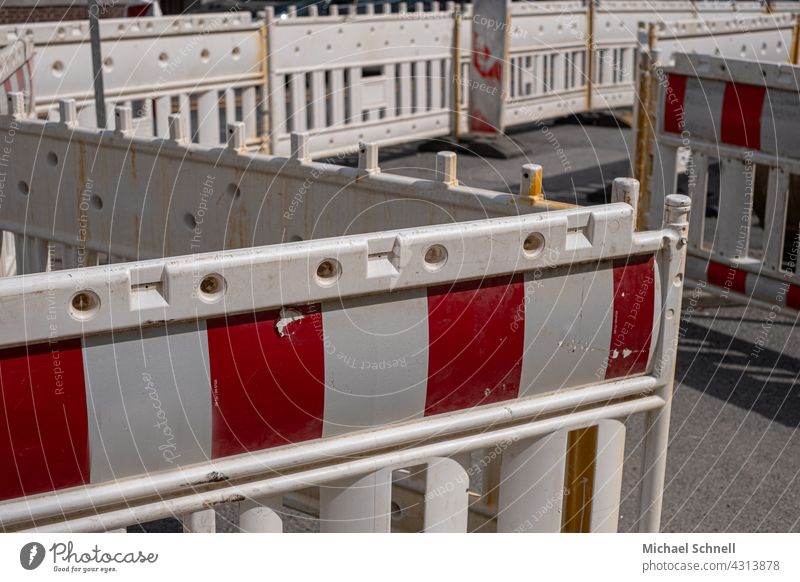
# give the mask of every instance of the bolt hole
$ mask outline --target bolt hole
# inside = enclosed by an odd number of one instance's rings
[[[165,52],[161,52],[158,57],[159,62],[162,66],[166,66],[168,64],[169,58],[167,53]]]
[[[544,248],[545,244],[545,240],[543,235],[539,233],[532,233],[527,236],[523,243],[523,250],[528,257],[534,257],[540,254]]]
[[[208,303],[212,303],[218,301],[224,293],[225,289],[225,281],[219,274],[209,274],[202,278],[199,287],[199,295],[202,300]]]
[[[200,56],[203,63],[207,63],[210,59],[210,53],[208,49],[203,49],[201,52]]]
[[[436,244],[429,247],[426,251],[424,256],[424,260],[428,269],[434,271],[441,269],[446,264],[448,255],[446,248],[444,246]]]
[[[29,194],[29,185],[24,181],[19,181],[18,184],[18,191],[21,195],[26,196]]]
[[[226,194],[234,199],[238,199],[241,195],[241,191],[239,187],[234,183],[230,183],[226,188]]]
[[[92,318],[100,308],[100,300],[95,292],[88,290],[84,290],[76,293],[72,298],[70,302],[70,306],[71,316],[76,319],[85,321]]]
[[[62,76],[63,75],[64,67],[63,63],[60,61],[55,61],[52,65],[52,74],[57,78]]]
[[[103,206],[103,201],[101,197],[97,195],[92,195],[90,200],[93,207],[97,210],[102,210]]]
[[[325,259],[318,265],[316,273],[317,279],[319,284],[327,286],[327,285],[331,285],[337,280],[341,273],[341,265],[334,259]]]
[[[184,222],[187,227],[191,230],[195,229],[197,225],[197,223],[196,219],[193,214],[187,212],[184,216]]]
[[[240,57],[241,51],[240,47],[237,46],[232,49],[232,55],[234,60],[238,60]]]

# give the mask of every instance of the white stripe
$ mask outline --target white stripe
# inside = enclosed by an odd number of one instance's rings
[[[688,78],[686,84],[686,89],[684,99],[684,113],[685,127],[690,133],[692,138],[700,138],[718,143],[720,134],[722,107],[725,88],[725,82],[706,79]]]
[[[590,264],[555,270],[551,273],[527,272],[525,278],[524,318],[525,334],[525,347],[520,386],[520,397],[544,393],[566,387],[571,387],[604,380],[609,353],[613,319],[613,268],[609,261],[600,268]]]
[[[206,460],[211,457],[211,395],[208,366],[208,347],[205,321],[169,325],[169,333],[162,327],[93,336],[85,338],[83,354],[86,379],[91,457],[91,482],[99,482]]]
[[[381,297],[368,297],[323,304],[323,327],[325,335],[325,392],[323,436],[333,436],[366,427],[419,418],[424,414],[428,369],[428,353],[427,290],[423,288],[400,292]]]

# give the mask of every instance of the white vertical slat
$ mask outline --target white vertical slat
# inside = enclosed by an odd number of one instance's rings
[[[693,152],[691,157],[693,176],[690,172],[689,178],[688,191],[692,201],[692,210],[690,214],[689,244],[692,249],[702,249],[703,243],[708,185],[708,169],[709,159],[705,153]]]
[[[770,168],[767,188],[766,211],[764,230],[766,239],[765,243],[764,262],[765,268],[774,273],[779,273],[782,264],[786,217],[788,207],[790,175],[780,168]]]
[[[390,532],[391,520],[391,470],[383,469],[365,476],[342,480],[320,487],[320,528],[321,532],[370,533]]]
[[[590,532],[616,533],[618,528],[623,469],[626,427],[624,423],[617,420],[600,420],[598,424],[597,450],[591,511]]]
[[[562,430],[547,436],[515,442],[504,451],[502,457],[497,523],[497,532],[555,533],[560,531],[568,431]]]
[[[22,235],[16,235],[15,240],[17,274],[43,273],[49,270],[49,250],[46,240]]]
[[[229,124],[237,122],[236,115],[236,98],[234,89],[229,88],[224,90],[225,108],[225,128]]]
[[[426,110],[427,85],[426,62],[424,61],[417,61],[413,63],[414,67],[415,89],[415,96],[416,106],[415,113],[419,113]]]
[[[251,139],[257,137],[257,116],[258,112],[257,101],[257,87],[248,87],[241,90],[241,96],[242,120],[245,125],[245,133],[246,137]]]
[[[362,74],[361,67],[350,67],[348,70],[348,79],[350,107],[350,118],[347,123],[360,123],[362,120]]]
[[[155,99],[155,136],[163,138],[169,138],[169,116],[171,113],[171,96],[166,96],[164,97],[159,97]]]
[[[329,125],[334,126],[343,124],[345,113],[344,69],[338,69],[330,70],[330,78],[331,88],[330,86],[331,117]]]
[[[750,231],[748,222],[752,203],[755,164],[746,164],[741,160],[723,157],[720,161],[720,196],[718,222],[719,226],[714,234],[714,250],[721,256],[727,259],[731,259],[737,257],[742,258],[748,255]],[[744,226],[748,228],[739,228]]]
[[[217,90],[205,92],[199,95],[197,102],[198,128],[198,135],[199,143],[206,145],[220,145],[219,102]]]
[[[270,137],[275,140],[278,134],[284,134],[288,132],[288,121],[286,101],[286,86],[284,83],[284,75],[271,75],[272,81],[270,87],[271,96],[270,97],[270,111],[271,129],[274,135]]]
[[[193,132],[191,124],[191,99],[189,95],[184,93],[178,94],[178,104],[179,114],[181,118],[181,124],[185,131],[189,140],[192,140]]]
[[[564,82],[564,74],[567,64],[566,65],[567,53],[556,53],[552,62],[552,85],[551,90],[557,92],[565,89]]]
[[[216,533],[216,514],[214,509],[205,509],[193,513],[187,514],[182,517],[183,528],[185,533]]]
[[[292,73],[290,79],[291,125],[294,132],[302,132],[307,129],[306,116],[306,96],[305,73]]]
[[[326,127],[326,117],[325,72],[323,71],[315,71],[311,73],[311,92],[310,99],[313,116],[313,129],[319,129]]]
[[[17,266],[15,246],[15,237],[13,232],[3,231],[0,237],[0,277],[5,277],[17,275]]]
[[[469,476],[460,463],[452,459],[446,458],[433,458],[428,461],[426,476],[426,488],[424,508],[424,532],[429,533],[463,533],[467,531],[469,499],[468,495],[469,483]]]
[[[411,79],[411,63],[407,62],[404,62],[399,64],[400,91],[400,113],[404,116],[412,114],[411,104],[412,100],[411,95],[412,84]]]
[[[384,75],[385,79],[384,84],[384,89],[386,108],[386,115],[388,119],[396,116],[396,95],[395,86],[397,71],[396,65],[392,64],[387,64],[384,68]]]
[[[437,110],[442,108],[442,93],[441,89],[442,75],[441,61],[437,59],[431,61],[431,101],[432,109]]]
[[[442,108],[449,110],[452,108],[452,91],[454,75],[451,59],[442,60],[442,70],[444,73]]]
[[[240,515],[239,522],[240,530],[245,533],[282,533],[283,529],[283,524],[282,519],[278,513],[281,509],[282,505],[282,500],[280,496],[277,497],[254,500],[250,499],[240,502]]]

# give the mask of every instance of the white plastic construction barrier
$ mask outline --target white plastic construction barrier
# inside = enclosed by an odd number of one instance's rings
[[[116,130],[103,132],[77,127],[74,101],[63,101],[59,122],[26,119],[20,115],[0,117],[0,138],[14,141],[8,152],[4,195],[7,203],[0,205],[0,228],[16,236],[17,274],[40,272],[50,268],[66,268],[245,247],[407,227],[535,212],[570,206],[545,200],[541,194],[541,167],[533,165],[522,167],[519,195],[465,187],[457,182],[455,153],[440,153],[434,181],[380,173],[377,146],[365,144],[351,148],[360,153],[358,169],[310,162],[306,134],[294,134],[294,154],[288,158],[253,154],[244,147],[244,123],[229,124],[229,144],[223,149],[188,143],[177,114],[172,115],[171,139],[143,138],[135,136],[128,107],[116,108]]]
[[[654,152],[649,224],[656,222],[658,204],[663,203],[664,193],[674,191],[679,173],[678,154],[682,148],[690,151],[691,159],[687,169],[689,190],[694,205],[688,242],[689,250],[688,276],[703,282],[723,295],[736,295],[774,310],[800,308],[800,289],[797,268],[798,207],[796,177],[800,172],[800,135],[796,129],[799,115],[798,84],[800,68],[787,64],[773,64],[700,55],[678,54],[673,67],[664,71],[657,116],[658,128]],[[710,188],[719,188],[719,214],[714,228],[707,224],[706,213],[707,193]],[[758,219],[764,232],[759,247],[753,247],[753,224]],[[719,163],[719,184],[712,184],[710,166]]]
[[[0,433],[0,523],[4,530],[77,531],[110,530],[167,516],[183,516],[186,531],[213,531],[213,506],[242,503],[241,523],[247,531],[279,531],[281,496],[310,487],[319,488],[319,518],[322,531],[389,531],[395,513],[392,483],[397,472],[416,470],[425,476],[423,531],[465,531],[472,467],[464,454],[475,451],[500,463],[495,506],[488,519],[498,531],[616,531],[626,416],[642,412],[647,416],[640,529],[658,530],[663,481],[689,203],[687,196],[668,196],[661,230],[634,232],[637,182],[619,178],[610,205],[366,234],[0,279],[0,372],[4,428]]]
[[[225,143],[224,132],[226,123],[244,121],[247,145],[261,147],[265,124],[264,95],[266,55],[262,22],[252,20],[248,12],[235,12],[185,16],[100,20],[100,29],[103,57],[103,72],[108,111],[112,111],[116,104],[131,107],[135,129],[139,135],[169,137],[168,118],[173,113],[180,113],[189,135],[199,142],[211,145]],[[88,21],[63,21],[0,26],[0,44],[18,39],[31,39],[36,45],[33,61],[37,113],[58,119],[58,100],[70,98],[76,101],[78,121],[82,126],[96,127],[92,78]],[[113,118],[108,122],[113,130]]]
[[[31,60],[33,53],[33,42],[29,39],[23,39],[12,42],[0,51],[0,114],[7,114],[9,110],[9,97],[11,93],[22,93],[26,98],[26,107],[29,114],[33,112],[33,79],[31,67]]]
[[[477,17],[469,6],[433,2],[428,11],[422,4],[366,5],[364,13],[353,13],[352,7],[331,5],[329,14],[321,15],[313,4],[305,17],[290,11],[287,18],[273,18],[271,10],[253,21],[248,13],[219,13],[140,19],[104,19],[101,25],[104,61],[104,80],[111,110],[116,103],[132,108],[135,130],[141,135],[168,136],[168,114],[180,113],[190,139],[209,145],[224,144],[224,128],[233,121],[245,122],[247,146],[288,156],[291,132],[310,132],[309,150],[317,157],[341,153],[358,141],[389,144],[459,133],[468,129],[468,94],[479,80],[470,79],[472,27]],[[760,39],[752,45],[760,60],[770,59],[778,39],[787,47],[785,22],[797,7],[794,2],[775,2],[769,15],[759,2],[711,2],[602,0],[595,2],[562,0],[542,2],[513,2],[510,7],[508,81],[503,83],[503,127],[518,125],[559,116],[634,104],[637,37],[640,22],[663,25],[663,44],[684,43],[689,49],[712,53],[717,46],[711,32],[738,51],[737,37],[743,33]],[[33,75],[37,87],[36,110],[57,120],[57,101],[75,98],[80,125],[95,125],[89,57],[87,21],[0,26],[0,44],[31,36],[36,46]]]

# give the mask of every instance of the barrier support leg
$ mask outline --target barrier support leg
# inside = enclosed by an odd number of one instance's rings
[[[666,467],[666,456],[669,439],[669,430],[671,403],[683,284],[682,275],[686,258],[688,225],[688,217],[691,204],[688,196],[672,194],[666,197],[663,229],[671,231],[660,256],[661,262],[662,287],[664,298],[662,313],[662,342],[654,356],[654,374],[665,383],[658,393],[665,401],[665,405],[660,409],[649,411],[645,418],[644,460],[640,504],[639,531],[645,533],[659,532]]]

